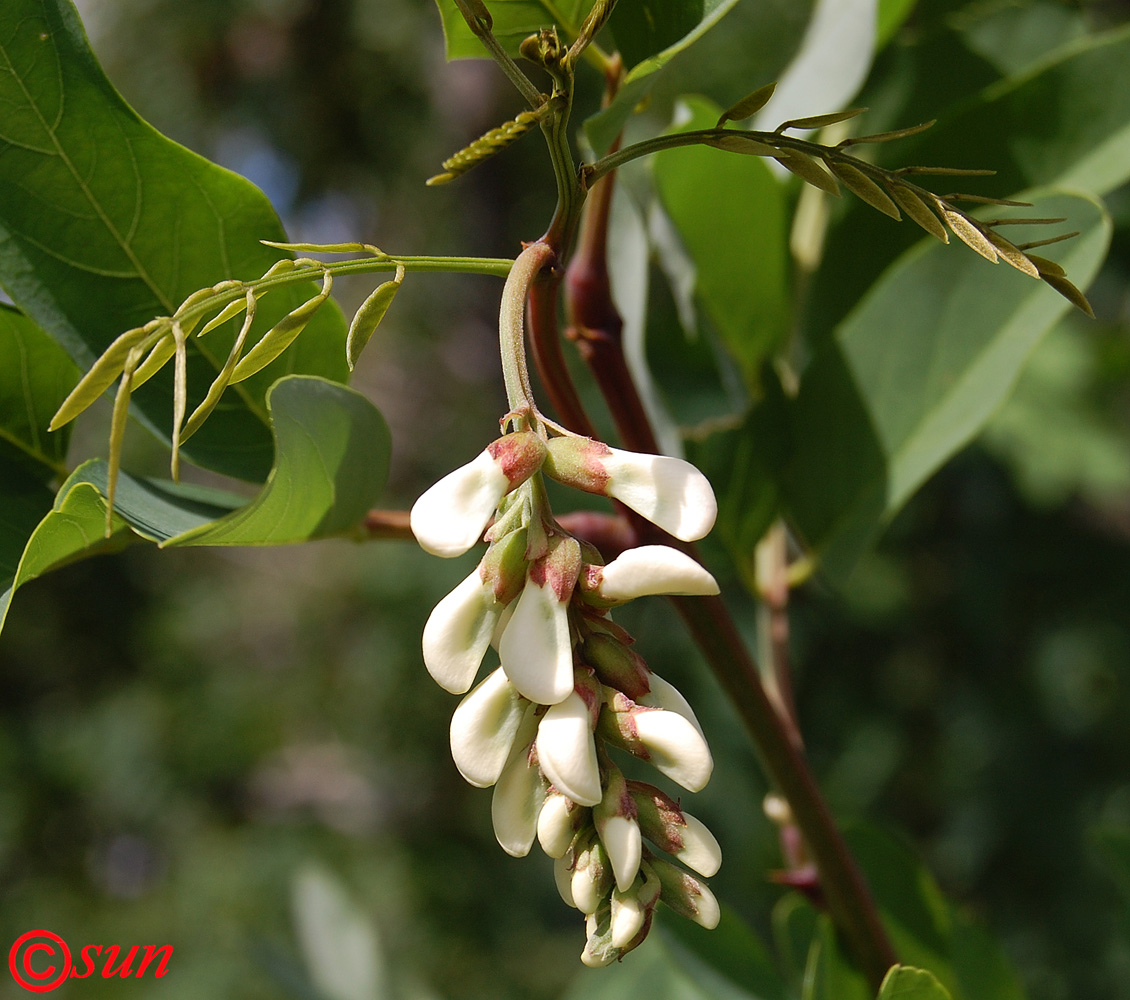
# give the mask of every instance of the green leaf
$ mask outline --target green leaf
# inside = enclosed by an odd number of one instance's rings
[[[493,19],[493,33],[510,55],[517,58],[519,45],[527,37],[555,24],[564,31],[566,37],[574,37],[592,5],[592,0],[497,0],[487,0],[486,6]],[[453,0],[435,0],[441,16],[448,60],[489,57],[483,45],[468,27]]]
[[[1130,827],[1110,825],[1096,829],[1093,835],[1101,850],[1108,867],[1124,896],[1130,901]]]
[[[727,348],[748,380],[755,376],[761,360],[781,342],[791,323],[788,270],[787,214],[784,191],[761,158],[731,155],[711,148],[689,146],[668,150],[654,157],[655,184],[662,202],[697,270],[696,292]],[[690,116],[672,132],[711,128],[721,112],[717,106],[704,98],[689,98],[684,105]]]
[[[355,529],[381,493],[387,474],[390,445],[387,427],[379,412],[359,393],[320,377],[295,375],[282,378],[266,396],[277,450],[274,465],[260,493],[249,503],[211,489],[120,476],[110,539],[105,537],[106,463],[96,459],[78,468],[62,486],[52,506],[47,490],[29,483],[19,504],[6,504],[0,522],[0,626],[15,588],[49,570],[82,557],[117,550],[141,539],[167,546],[288,544],[345,533]],[[16,561],[11,555],[21,534],[26,543]]]
[[[7,0],[0,8],[0,103],[5,109],[0,126],[0,283],[20,308],[63,346],[78,365],[87,368],[122,330],[171,312],[192,292],[226,278],[255,278],[279,257],[258,240],[286,238],[266,197],[248,181],[213,164],[160,135],[123,102],[98,66],[70,0]],[[262,479],[271,465],[271,443],[264,400],[268,387],[291,370],[345,380],[345,322],[337,308],[326,306],[292,350],[232,392],[185,449],[190,460],[236,477]],[[199,403],[226,358],[238,326],[234,323],[190,343],[188,404]],[[144,423],[167,439],[172,421],[172,372],[163,372],[135,393],[135,409]],[[263,301],[249,344],[316,292],[313,284],[276,290]]]
[[[626,68],[630,69],[648,57],[657,54],[678,42],[697,27],[704,14],[704,0],[619,0],[608,23]]]
[[[698,23],[679,40],[634,66],[626,76],[616,96],[605,109],[585,121],[586,134],[595,152],[600,156],[607,152],[634,110],[647,96],[657,81],[659,72],[665,68],[675,56],[688,48],[724,17],[735,5],[738,0],[704,0],[701,4],[702,16]]]
[[[952,1000],[951,995],[929,971],[901,965],[891,967],[883,982],[877,1000]]]
[[[879,0],[876,31],[876,50],[881,49],[894,35],[913,9],[917,0]]]
[[[883,161],[893,165],[921,164],[994,169],[997,175],[975,184],[963,181],[934,188],[944,195],[956,188],[978,194],[1008,197],[1025,188],[1051,185],[1102,196],[1130,180],[1130,26],[1067,45],[1025,74],[992,85],[920,137],[884,146]],[[913,227],[896,226],[860,206],[850,206],[838,224],[829,234],[823,262],[812,289],[814,334],[823,337],[857,302],[861,289],[870,287],[885,268],[920,236]]]
[[[45,481],[65,473],[65,461],[70,428],[49,432],[47,428],[52,415],[77,381],[79,372],[63,350],[27,317],[10,307],[0,306],[0,462],[13,462],[26,467],[32,474]]]
[[[832,342],[805,372],[792,414],[793,455],[785,479],[786,501],[796,526],[832,577],[843,582],[861,551],[928,477],[981,429],[1010,391],[1033,347],[1069,306],[1045,284],[1006,268],[994,268],[965,248],[929,242],[906,253],[888,271],[835,332]],[[1100,205],[1080,196],[1052,193],[1034,196],[1042,214],[1067,217],[1082,235],[1058,246],[1060,263],[1084,287],[1096,272],[1109,240],[1109,220]]]

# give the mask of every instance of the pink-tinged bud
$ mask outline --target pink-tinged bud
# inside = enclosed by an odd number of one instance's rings
[[[613,497],[683,542],[703,538],[712,528],[717,512],[717,503],[708,479],[694,467],[681,459],[619,450],[590,439],[559,437],[550,440],[544,468],[548,476],[584,491]]]
[[[690,556],[676,549],[661,545],[647,545],[628,550],[603,567],[586,566],[581,577],[581,587],[602,602],[621,603],[643,596],[662,594],[699,596],[719,594],[719,587],[711,574]]]
[[[581,696],[573,691],[564,700],[548,709],[539,724],[536,744],[539,763],[545,776],[556,789],[579,805],[592,806],[601,801],[602,791],[593,730],[592,713]]]
[[[491,544],[479,567],[480,576],[485,583],[491,586],[495,600],[505,606],[518,597],[525,583],[528,564],[526,558],[527,530],[520,528],[508,533]]]
[[[464,698],[453,714],[450,727],[450,740],[452,755],[460,774],[475,787],[487,787],[496,783],[509,757],[522,720],[530,703],[522,699],[500,668],[492,673]]]
[[[490,642],[503,607],[495,600],[492,587],[483,580],[477,568],[435,606],[425,626],[422,639],[423,658],[429,673],[440,686],[451,693],[464,694],[471,686]]]
[[[585,638],[583,645],[583,660],[591,666],[602,683],[622,691],[634,700],[639,700],[650,691],[650,671],[642,657],[611,635],[601,632],[590,632]]]
[[[720,907],[712,892],[701,881],[669,863],[653,857],[648,863],[660,881],[661,888],[660,899],[676,912],[694,921],[707,929],[716,928],[720,918]]]
[[[573,691],[573,652],[568,617],[568,606],[579,568],[579,548],[573,539],[554,538],[546,557],[531,564],[526,584],[516,603],[514,613],[499,641],[500,659],[508,677],[522,695],[539,704],[556,705]]]
[[[435,556],[450,557],[461,555],[477,543],[503,497],[537,471],[545,455],[545,444],[533,432],[519,432],[501,437],[470,462],[449,474],[428,489],[414,504],[410,514],[411,528],[420,545]]]
[[[642,842],[640,826],[636,821],[636,806],[626,781],[621,771],[612,764],[607,772],[602,800],[593,810],[593,818],[596,829],[611,862],[617,886],[622,892],[627,890],[636,879],[642,855]]]
[[[522,857],[528,854],[536,837],[537,821],[545,796],[545,784],[531,745],[537,721],[532,709],[527,712],[516,736],[511,754],[496,783],[492,800],[492,821],[496,838],[505,852],[516,857]]]
[[[721,863],[721,851],[717,841],[703,823],[681,809],[680,805],[660,790],[648,784],[633,781],[628,783],[631,796],[637,809],[637,820],[644,836],[662,850],[673,855],[679,860],[703,876],[710,877],[717,873]]]

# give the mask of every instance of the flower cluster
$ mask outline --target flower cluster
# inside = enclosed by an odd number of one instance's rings
[[[594,547],[563,530],[550,511],[541,474],[590,493],[614,497],[683,542],[702,538],[713,525],[717,506],[709,483],[696,468],[676,458],[630,453],[572,434],[550,437],[540,425],[537,430],[522,429],[503,435],[472,461],[439,481],[419,498],[411,512],[411,529],[425,550],[444,557],[460,556],[484,537],[489,547],[476,569],[435,607],[423,631],[425,666],[442,688],[464,696],[451,721],[451,748],[456,765],[468,783],[493,788],[492,817],[497,840],[510,855],[525,856],[536,840],[555,863],[557,885],[565,902],[586,914],[588,939],[581,959],[590,966],[606,965],[643,942],[659,900],[708,928],[716,925],[720,914],[713,894],[696,876],[658,855],[644,841],[708,878],[721,864],[718,844],[706,827],[656,786],[626,778],[609,754],[612,747],[644,760],[690,792],[705,787],[713,767],[711,755],[693,711],[678,690],[649,669],[626,632],[611,620],[610,610],[637,597],[654,594],[706,595],[719,593],[713,577],[685,552],[664,545],[646,545],[628,550],[606,565]],[[501,665],[471,690],[490,646],[497,650]]]

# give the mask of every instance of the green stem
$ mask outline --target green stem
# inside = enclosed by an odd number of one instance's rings
[[[556,258],[555,250],[542,240],[528,245],[514,262],[503,289],[499,321],[501,361],[509,406],[512,412],[537,412],[527,368],[524,333],[524,320],[527,296],[531,285],[541,270]]]
[[[505,50],[494,35],[491,29],[490,15],[481,4],[468,3],[468,0],[453,0],[467,24],[508,78],[533,109],[538,109],[543,102],[543,96]],[[475,10],[475,6],[482,7],[481,13]]]
[[[416,256],[299,264],[293,269],[257,279],[227,285],[212,295],[195,302],[176,315],[182,325],[195,318],[200,318],[246,295],[250,288],[261,294],[278,287],[323,278],[327,273],[335,277],[342,275],[394,271],[401,265],[406,271],[478,274],[506,278],[514,262],[505,258],[489,258]]]

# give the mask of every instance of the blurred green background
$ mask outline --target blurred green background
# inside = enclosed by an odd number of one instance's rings
[[[361,999],[360,981],[393,998],[559,997],[577,973],[584,934],[577,914],[559,903],[547,858],[510,859],[493,843],[489,793],[465,786],[447,755],[447,721],[456,701],[426,677],[417,640],[430,608],[473,566],[473,556],[442,563],[403,543],[327,542],[291,550],[131,552],[62,569],[20,590],[0,646],[0,919],[3,941],[44,926],[72,943],[173,943],[176,953],[164,980],[68,983],[58,995]],[[1117,848],[1130,822],[1130,197],[1124,188],[1109,201],[1117,227],[1111,257],[1091,294],[1098,322],[1067,320],[1042,343],[1010,401],[983,436],[912,500],[842,593],[815,581],[796,594],[792,619],[801,716],[813,763],[838,814],[906,833],[950,897],[979,917],[1001,938],[1034,1000],[1130,997],[1130,897],[1120,893]],[[438,15],[426,0],[82,0],[79,6],[99,58],[129,103],[166,134],[261,185],[297,241],[367,240],[398,253],[508,254],[543,231],[553,205],[552,176],[536,137],[440,190],[422,186],[444,157],[518,108],[502,77],[489,63],[444,63]],[[387,416],[395,442],[388,507],[406,507],[428,483],[490,439],[505,405],[496,359],[497,282],[446,277],[407,282],[353,381]],[[903,106],[940,119],[974,92],[1074,36],[1127,20],[1126,3],[923,1],[877,61],[859,103],[904,93]],[[767,936],[777,835],[759,809],[765,786],[745,733],[669,612],[657,599],[620,615],[652,667],[682,688],[698,708],[717,760],[711,786],[686,804],[718,834],[726,860],[712,887]],[[669,119],[674,94],[699,91],[725,104],[778,74],[796,48],[810,4],[747,0],[662,82],[647,111],[657,128]],[[673,391],[686,374],[677,336],[651,352],[659,383]],[[341,961],[300,913],[362,941]],[[75,458],[101,447],[97,414],[75,437]],[[335,286],[348,313],[371,288],[363,278]],[[725,584],[752,639],[754,610],[733,579]],[[674,328],[674,301],[657,291],[655,328]],[[333,968],[360,962],[357,973],[335,986]],[[764,33],[765,9],[775,9],[776,34]],[[147,462],[144,440],[133,441],[135,465]],[[584,87],[577,102],[592,108],[599,93]],[[0,996],[24,995],[5,981]]]

